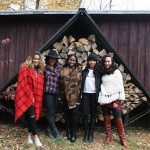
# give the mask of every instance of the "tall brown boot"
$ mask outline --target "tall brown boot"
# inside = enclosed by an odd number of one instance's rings
[[[128,143],[127,145],[125,138],[125,134],[123,125],[122,118],[119,118],[116,122],[117,129],[119,136],[122,147],[123,145],[126,149],[128,147]]]
[[[104,121],[105,127],[106,137],[104,141],[105,144],[109,144],[112,138],[111,127],[111,123],[110,116],[104,116]]]

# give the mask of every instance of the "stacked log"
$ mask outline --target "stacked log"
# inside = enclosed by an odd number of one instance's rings
[[[124,101],[124,103],[122,105],[123,110],[123,114],[125,114],[131,111],[139,105],[140,105],[142,101],[147,101],[147,99],[144,95],[142,91],[137,87],[135,85],[132,81],[132,76],[131,78],[130,74],[125,73],[124,68],[124,66],[122,65],[120,65],[119,68],[122,74],[124,83],[125,93],[126,101]]]
[[[61,41],[58,41],[53,44],[53,50],[54,48],[57,52],[59,56],[58,62],[62,65],[66,62],[65,61],[70,54],[75,54],[78,58],[78,63],[81,65],[86,65],[87,58],[88,56],[91,52],[95,52],[97,54],[98,58],[98,60],[101,60],[102,57],[107,54],[105,49],[98,49],[98,47],[96,43],[96,40],[95,35],[91,34],[88,38],[83,38],[83,37],[77,40],[72,36],[64,36]],[[125,114],[129,112],[135,108],[139,105],[140,105],[142,101],[147,101],[147,99],[144,95],[142,91],[137,87],[135,85],[132,80],[132,78],[130,74],[126,73],[123,65],[122,64],[118,64],[118,65],[123,77],[125,91],[126,99],[122,105],[123,109],[123,114]],[[13,100],[14,100],[14,95],[17,84],[18,83],[12,84],[14,85],[9,86],[5,92],[6,93],[4,94],[9,93],[9,96],[7,96]],[[62,115],[62,113],[60,113],[56,115],[56,120],[63,120]],[[44,61],[45,57],[44,55],[47,55],[50,50],[51,49],[49,49],[42,53],[42,57]],[[102,120],[102,114],[98,112],[98,116],[99,120],[101,118]],[[112,53],[111,53],[112,55],[114,54]]]

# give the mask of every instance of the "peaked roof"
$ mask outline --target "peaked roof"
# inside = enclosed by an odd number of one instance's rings
[[[52,48],[53,44],[54,43],[61,40],[62,39],[64,35],[71,35],[76,38],[85,37],[86,37],[91,34],[95,34],[97,43],[96,41],[98,48],[101,49],[106,49],[107,53],[108,52],[114,53],[114,58],[115,56],[116,61],[123,65],[125,69],[125,72],[130,74],[133,82],[143,93],[146,97],[148,101],[146,102],[147,106],[150,106],[150,96],[142,84],[138,79],[134,72],[132,70],[123,59],[115,49],[113,48],[108,40],[102,32],[101,30],[91,17],[88,14],[86,10],[82,8],[83,9],[79,9],[79,11],[67,22],[45,43],[42,47],[37,50],[41,52],[41,53],[45,51],[50,48]],[[2,91],[6,90],[6,88],[17,81],[17,74],[11,78],[4,86],[0,88],[0,91]]]

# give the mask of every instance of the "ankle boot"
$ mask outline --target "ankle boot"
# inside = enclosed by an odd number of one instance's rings
[[[111,127],[111,123],[110,116],[104,116],[104,123],[105,129],[106,137],[104,141],[105,144],[109,144],[112,138]]]
[[[39,139],[37,135],[34,136],[34,141],[37,147],[43,146],[42,145],[42,144]]]
[[[51,134],[52,132],[50,128],[48,127],[46,127],[45,132],[45,133],[49,138],[54,139],[53,135]]]
[[[76,133],[74,132],[72,132],[70,138],[70,142],[73,143],[76,141]]]
[[[86,132],[85,131],[83,141],[86,142],[88,141],[89,134],[90,133]]]
[[[93,142],[93,131],[90,131],[88,135],[88,140],[89,142]]]
[[[88,140],[89,142],[93,142],[93,135],[95,124],[95,119],[91,119],[90,122],[89,129]]]
[[[128,143],[127,145],[125,138],[125,134],[123,125],[122,118],[119,118],[116,122],[117,129],[120,140],[122,147],[123,145],[126,149],[128,147]]]
[[[28,137],[27,138],[28,144],[33,144],[32,135],[31,133],[28,133]]]
[[[88,141],[89,131],[89,124],[87,119],[84,119],[83,124],[84,122],[84,132],[85,130],[83,141],[86,142]]]
[[[54,139],[58,140],[62,140],[63,139],[61,135],[59,133],[56,127],[55,129],[52,133],[52,134],[54,138]]]
[[[70,140],[71,136],[70,131],[66,131],[66,134],[67,140]]]

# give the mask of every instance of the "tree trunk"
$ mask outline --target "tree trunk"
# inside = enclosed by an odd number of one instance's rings
[[[40,0],[36,0],[36,11],[39,7]]]
[[[112,0],[110,0],[109,5],[110,11],[112,7]]]

